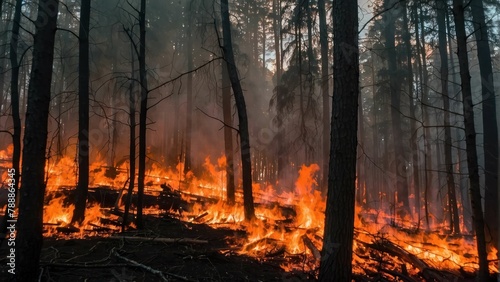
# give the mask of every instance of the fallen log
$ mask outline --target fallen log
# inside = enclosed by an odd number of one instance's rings
[[[44,221],[43,226],[59,226],[62,224],[60,223],[45,223]]]
[[[271,251],[266,253],[265,256],[266,257],[268,258],[280,256],[284,254],[286,250],[286,247],[283,245],[279,246],[281,247],[275,249]]]
[[[80,232],[80,229],[72,225],[66,225],[68,226],[56,227],[56,229],[58,232],[67,234],[76,233]]]
[[[309,238],[307,235],[303,235],[301,236],[305,246],[310,250],[316,260],[319,261],[321,260],[321,254],[319,250],[318,249]]]
[[[245,251],[249,251],[253,249],[259,245],[262,244],[266,245],[274,242],[274,243],[279,241],[277,240],[272,238],[264,237],[266,238],[262,238],[246,245],[244,249]]]
[[[85,229],[85,231],[94,232],[111,232],[120,231],[117,229],[115,229],[103,226],[98,225],[96,224],[90,223],[88,224],[94,228],[92,229]]]
[[[137,241],[150,241],[166,243],[176,243],[197,244],[208,244],[208,240],[193,239],[187,238],[171,238],[153,237],[149,237],[127,236],[111,236],[110,239],[128,240]]]
[[[396,256],[418,269],[421,273],[424,278],[429,281],[438,281],[440,282],[449,281],[449,277],[446,277],[438,271],[434,269],[427,264],[416,256],[410,253],[389,241],[384,239],[380,239],[372,243],[367,243],[361,242],[366,246],[371,248],[391,255]]]
[[[192,221],[197,222],[198,222],[203,218],[209,214],[206,210],[205,212],[204,212],[201,214],[193,218]]]

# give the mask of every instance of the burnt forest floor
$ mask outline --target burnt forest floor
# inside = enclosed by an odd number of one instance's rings
[[[162,281],[161,275],[153,273],[159,270],[168,281],[314,281],[313,275],[303,272],[286,272],[280,268],[280,264],[285,262],[283,258],[256,258],[237,254],[241,246],[237,241],[245,237],[244,231],[224,229],[215,229],[203,224],[194,224],[181,221],[172,216],[164,215],[162,216],[145,216],[145,230],[114,234],[114,236],[137,236],[151,238],[181,238],[205,240],[209,243],[168,243],[145,240],[141,241],[104,237],[104,233],[84,239],[68,239],[51,237],[45,238],[40,261],[41,281]],[[12,275],[7,272],[7,245],[5,240],[0,247],[0,281],[14,281]],[[134,261],[142,265],[134,266]]]

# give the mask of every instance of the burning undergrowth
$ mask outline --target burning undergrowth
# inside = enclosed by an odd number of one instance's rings
[[[316,275],[321,257],[325,203],[325,198],[318,190],[316,179],[319,168],[316,164],[301,167],[292,191],[278,193],[272,185],[253,184],[256,220],[245,222],[241,193],[236,193],[236,204],[228,205],[225,200],[225,159],[221,156],[215,165],[207,158],[204,165],[205,173],[199,179],[192,174],[183,175],[183,163],[167,171],[154,164],[147,174],[146,199],[148,206],[143,212],[152,216],[163,217],[167,215],[193,224],[204,224],[216,229],[221,228],[242,231],[246,236],[226,239],[237,249],[238,254],[250,256],[262,261],[271,260],[280,261],[281,268],[287,271],[301,271]],[[373,277],[380,275],[396,280],[404,280],[409,277],[413,279],[444,280],[460,277],[473,276],[478,267],[475,243],[472,235],[454,236],[434,230],[422,231],[409,226],[395,225],[392,217],[380,211],[362,209],[357,206],[356,215],[353,263],[356,275]],[[103,237],[120,232],[128,171],[126,163],[116,167],[108,167],[102,162],[95,162],[91,168],[90,206],[86,210],[85,221],[80,224],[71,224],[73,208],[71,193],[76,182],[74,169],[75,163],[69,159],[63,158],[55,165],[47,165],[47,194],[44,215],[45,236],[64,239],[97,236]],[[490,272],[498,272],[495,257],[496,250],[489,250]],[[128,229],[134,229],[133,223]]]

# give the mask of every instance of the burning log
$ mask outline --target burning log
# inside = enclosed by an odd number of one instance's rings
[[[49,222],[45,223],[44,221],[43,226],[59,226],[62,224],[60,223],[47,223]]]
[[[319,250],[313,243],[309,238],[308,236],[304,234],[301,238],[302,238],[303,241],[305,246],[310,250],[316,260],[319,261],[321,260],[321,254]]]
[[[357,241],[370,248],[395,256],[396,256],[418,269],[421,273],[424,278],[429,281],[449,281],[450,277],[445,277],[441,272],[434,269],[427,264],[416,256],[410,253],[389,241],[384,239],[380,239],[372,243],[366,243],[359,241]]]
[[[97,232],[103,232],[101,231],[114,232],[119,230],[103,226],[98,225],[96,224],[90,223],[88,224],[94,228],[90,230],[86,230],[84,231]]]
[[[283,245],[282,245],[265,254],[265,257],[269,258],[272,257],[276,257],[280,256],[284,254],[286,250],[286,247]]]
[[[255,248],[259,245],[265,245],[269,244],[273,242],[278,242],[278,240],[266,237],[264,238],[262,238],[246,245],[244,249],[248,252]]]
[[[68,225],[64,226],[56,227],[56,230],[61,233],[69,234],[76,233],[80,232],[80,229],[72,225]]]
[[[150,241],[168,243],[177,243],[196,244],[208,244],[208,240],[193,239],[187,238],[172,238],[150,237],[146,237],[126,236],[112,236],[109,238],[114,239],[126,240],[139,241]]]
[[[201,214],[193,218],[192,221],[197,222],[198,222],[203,218],[209,214],[206,210],[205,212],[204,212]]]

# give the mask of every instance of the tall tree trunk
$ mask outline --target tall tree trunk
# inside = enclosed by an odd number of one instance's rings
[[[55,0],[40,0],[38,6],[38,16],[35,23],[36,29],[33,48],[33,57],[28,94],[28,103],[26,116],[22,165],[22,175],[24,176],[20,191],[19,219],[17,225],[16,251],[17,255],[16,276],[16,281],[35,281],[37,276],[40,255],[43,242],[42,230],[43,226],[43,211],[45,186],[45,169],[48,119],[49,111],[55,36],[59,2]]]
[[[185,155],[184,174],[188,173],[191,169],[191,152],[192,130],[192,119],[193,97],[192,89],[193,85],[193,73],[191,72],[187,73],[187,92],[186,115],[186,121],[185,144]],[[192,19],[188,15],[186,26],[187,24],[187,42],[186,46],[187,58],[187,65],[188,71],[191,71],[193,69],[193,62],[192,39]],[[186,14],[191,16],[190,10],[192,6],[188,5]]]
[[[301,30],[302,12],[302,0],[297,0],[297,11],[296,22],[294,23],[295,33],[295,43],[297,55],[296,59],[296,63],[298,67],[299,91],[299,109],[300,127],[299,131],[300,133],[300,137],[303,143],[304,147],[304,160],[307,161],[307,133],[305,112],[304,101],[303,75],[303,71],[302,44],[302,34]],[[297,159],[296,163],[300,163],[300,159]]]
[[[148,108],[147,104],[148,100],[148,94],[147,77],[145,65],[145,48],[146,50],[145,41],[145,37],[146,33],[145,26],[146,0],[141,0],[139,16],[140,39],[139,46],[139,76],[141,91],[140,111],[139,122],[139,143],[138,186],[137,213],[136,224],[138,229],[142,229],[144,227],[143,222],[143,216],[142,212],[143,208],[143,201],[145,181],[146,157],[146,146],[147,112]]]
[[[322,152],[323,156],[322,165],[322,175],[321,190],[326,193],[328,185],[328,164],[329,148],[330,144],[329,140],[330,134],[330,110],[329,105],[330,101],[329,92],[329,83],[328,42],[328,38],[326,18],[325,0],[318,0],[319,22],[320,34],[321,56],[321,66],[322,70],[321,81],[321,85],[323,109],[323,113],[322,122],[323,128],[322,141],[323,145]]]
[[[391,101],[391,113],[393,137],[395,151],[394,170],[396,178],[397,203],[394,204],[402,203],[402,209],[403,215],[409,214],[409,205],[408,188],[406,178],[406,163],[403,145],[402,139],[401,118],[401,111],[400,107],[401,101],[401,85],[399,81],[398,74],[395,41],[395,22],[396,16],[384,14],[385,20],[385,29],[384,33],[386,42],[386,46],[388,65]],[[385,0],[384,5],[387,8],[394,5],[394,0]]]
[[[420,15],[418,12],[419,7],[416,2],[414,5],[413,11],[415,22],[415,29],[419,71],[420,81],[420,87],[422,98],[422,100],[426,102],[428,98],[428,89],[427,85],[428,81],[428,76],[426,55],[425,48],[425,39],[424,24],[421,15],[422,11],[420,2]],[[429,220],[430,216],[428,199],[429,189],[431,188],[433,175],[432,170],[432,158],[429,162],[429,159],[432,155],[430,142],[428,138],[430,138],[430,130],[428,126],[424,128],[423,136],[425,149],[424,156],[424,176],[425,180],[424,191],[424,208],[426,227],[428,229],[430,228],[430,224]],[[429,112],[426,105],[423,103],[422,108],[423,115],[422,119],[424,124],[429,121]],[[418,31],[422,28],[421,32]]]
[[[135,119],[136,111],[136,107],[135,105],[136,101],[135,96],[136,94],[134,90],[135,86],[134,74],[135,72],[135,54],[134,49],[133,42],[131,42],[131,78],[129,86],[129,141],[129,184],[126,201],[124,209],[124,213],[122,225],[122,231],[125,231],[128,221],[128,217],[132,199],[133,189],[134,191],[136,168],[136,123],[136,117]]]
[[[441,94],[443,99],[444,113],[445,149],[444,147],[447,186],[448,194],[448,204],[450,219],[450,228],[452,233],[460,234],[459,219],[455,184],[453,171],[452,154],[452,143],[450,123],[450,107],[448,87],[448,64],[446,20],[447,5],[446,0],[437,0],[437,17],[439,37],[439,51],[441,63],[440,67],[441,85]]]
[[[409,1],[406,0],[402,3],[403,7],[403,19],[404,23],[403,38],[407,55],[406,59],[407,69],[407,75],[408,93],[410,100],[409,107],[411,120],[410,121],[410,142],[413,167],[413,188],[415,203],[415,211],[417,214],[417,228],[420,228],[420,217],[421,211],[420,194],[420,173],[418,164],[419,160],[419,154],[417,136],[417,131],[415,110],[415,106],[414,102],[416,94],[414,91],[413,66],[412,59],[413,55],[411,43],[411,35],[409,31],[410,26],[408,16],[408,8],[407,6]]]
[[[478,256],[479,256],[479,266],[478,281],[488,281],[488,266],[484,225],[484,221],[482,209],[482,204],[477,154],[476,135],[474,120],[474,115],[470,76],[467,49],[467,39],[465,27],[464,11],[463,0],[453,0],[453,9],[455,24],[458,51],[457,51],[460,69],[462,96],[464,111],[464,121],[466,138],[467,158],[469,173],[471,204],[473,216],[474,227],[476,235]]]
[[[228,0],[221,0],[221,13],[223,33],[223,49],[224,57],[227,63],[228,72],[232,87],[238,113],[241,154],[242,170],[243,186],[244,208],[245,219],[249,221],[255,217],[252,190],[252,174],[249,131],[248,126],[248,116],[247,116],[245,100],[239,78],[238,72],[234,58],[231,35]]]
[[[313,37],[312,30],[313,22],[313,18],[311,6],[311,0],[305,0],[307,19],[308,43],[307,50],[309,65],[308,75],[310,76],[311,84],[315,74],[313,70],[315,71],[316,67],[316,59],[314,55],[313,48]],[[310,88],[313,85],[309,85]]]
[[[371,53],[371,62],[370,70],[371,68],[372,97],[373,101],[372,110],[373,119],[372,128],[372,134],[373,144],[372,148],[374,163],[379,162],[379,128],[378,119],[379,103],[377,97],[377,89],[376,85],[377,83],[375,73],[375,66],[374,59],[375,53],[372,48]],[[377,166],[372,166],[372,186],[369,193],[370,197],[371,195],[370,202],[375,199],[376,209],[381,209],[381,188],[380,190],[381,185],[378,181],[379,177],[379,170]]]
[[[472,230],[472,224],[468,217],[466,217],[465,211],[471,211],[468,189],[468,182],[465,176],[467,174],[466,153],[464,142],[463,132],[461,128],[455,128],[454,130],[455,140],[458,140],[458,145],[456,145],[456,151],[457,158],[456,162],[458,165],[457,172],[460,176],[459,180],[459,184],[461,203],[461,207],[464,225],[467,230]],[[456,113],[461,108],[461,104],[460,100],[461,94],[457,87],[459,79],[455,70],[455,63],[453,47],[452,31],[450,21],[450,13],[446,12],[446,21],[448,37],[448,44],[449,50],[448,50],[451,74],[452,74],[452,95],[455,99],[454,105],[450,106]],[[455,113],[453,116],[452,124],[459,126],[458,122],[458,118]]]
[[[1,46],[0,50],[0,114],[2,111],[2,105],[4,105],[4,90],[5,76],[5,72],[4,68],[5,68],[4,58],[3,58],[6,54],[6,43],[7,35],[8,33],[6,29],[7,26],[6,21],[4,24],[3,18],[0,18],[0,30],[3,34],[0,41]],[[4,1],[0,0],[0,15],[3,15],[3,5]],[[10,11],[9,14],[10,16]]]
[[[352,252],[354,221],[356,165],[357,133],[356,134],[358,124],[357,115],[359,88],[358,27],[358,12],[357,1],[333,0],[333,7],[334,63],[333,75],[334,79],[334,92],[332,106],[330,162],[327,203],[325,217],[324,241],[320,266],[319,281],[342,281],[350,282],[352,275]],[[349,46],[349,52],[345,51],[345,46]]]
[[[80,223],[84,221],[89,181],[89,93],[89,32],[90,10],[90,0],[82,0],[81,5],[80,21],[79,40],[79,118],[78,123],[79,127],[78,134],[78,182],[76,190],[76,194],[75,207],[72,220],[73,223]]]
[[[366,187],[365,183],[364,166],[364,154],[360,154],[357,158],[356,178],[357,190],[356,196],[357,200],[356,201],[359,206],[365,206],[367,198]],[[358,142],[362,148],[364,145],[364,130],[363,111],[363,107],[362,96],[361,91],[358,96]]]
[[[227,125],[232,125],[231,104],[231,99],[229,75],[228,73],[227,66],[223,62],[222,67],[222,86],[223,118],[225,126],[224,129],[224,142],[225,146],[226,166],[226,181],[227,185],[226,189],[227,195],[227,202],[232,205],[235,201],[235,191],[234,172],[233,153],[233,149],[232,128]]]
[[[281,0],[273,0],[273,23],[274,39],[274,43],[276,66],[276,84],[275,86],[277,90],[278,101],[283,94],[281,88],[282,64],[282,49],[281,42],[282,37],[281,26]],[[279,123],[278,126],[278,131],[276,137],[278,145],[277,154],[277,177],[278,181],[284,180],[284,169],[287,164],[287,160],[285,138],[285,127],[283,123]]]
[[[477,45],[477,53],[480,71],[482,92],[482,115],[483,123],[485,167],[484,166],[485,178],[485,206],[484,210],[485,218],[485,222],[491,236],[491,241],[498,251],[499,247],[499,211],[498,207],[499,187],[498,177],[499,161],[499,146],[496,101],[493,76],[491,53],[489,43],[488,29],[485,19],[485,13],[483,5],[483,0],[471,0],[471,4],[472,17],[474,25],[474,33]]]
[[[266,63],[266,48],[267,35],[266,33],[267,23],[266,19],[263,19],[262,22],[262,42],[261,40],[262,48],[262,64],[263,72],[265,73],[267,72]]]
[[[11,89],[11,114],[13,122],[13,132],[12,136],[13,146],[12,169],[14,169],[13,182],[14,194],[17,196],[19,185],[21,149],[21,122],[19,110],[20,107],[19,102],[20,98],[19,91],[19,80],[20,64],[18,56],[18,49],[19,33],[21,17],[22,0],[16,0],[16,3],[14,13],[14,18],[11,36],[10,49],[11,77],[10,83]],[[5,215],[2,220],[0,233],[5,234],[7,229],[8,221],[13,219],[12,214],[5,213]],[[1,238],[0,243],[5,239]]]

